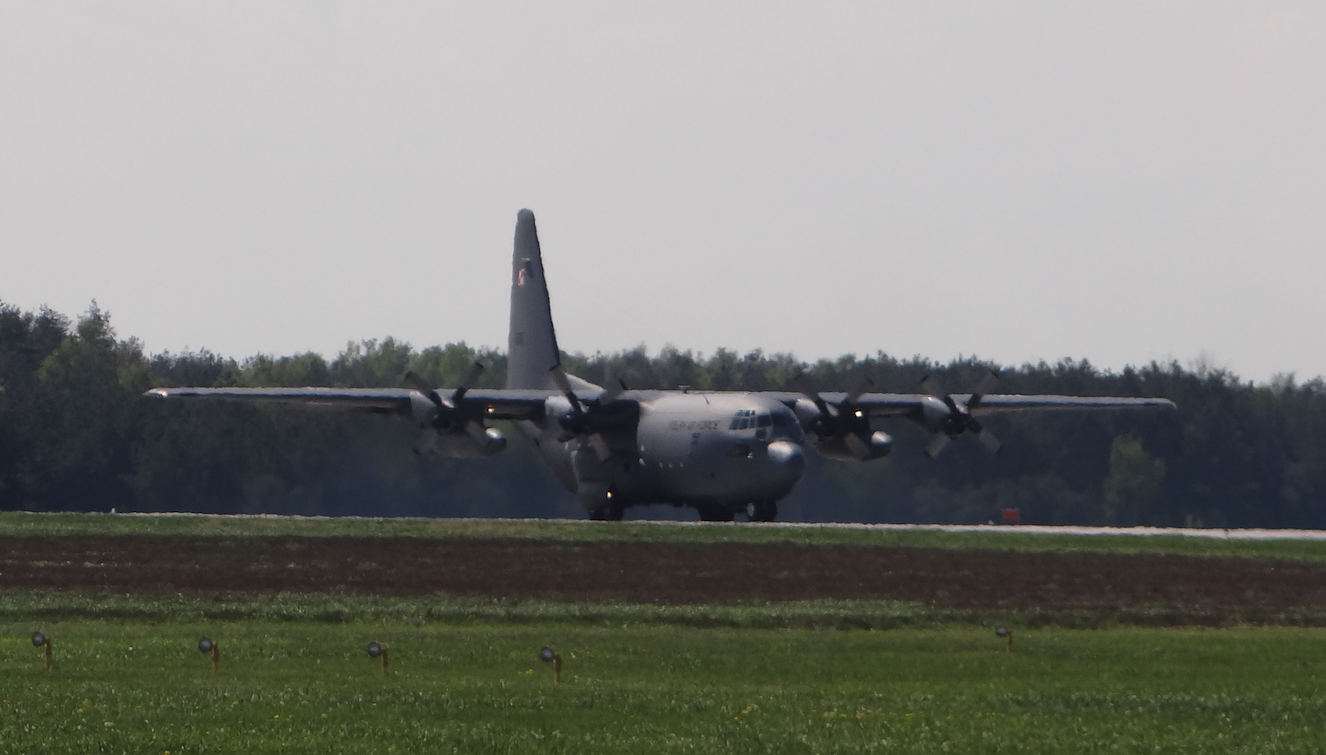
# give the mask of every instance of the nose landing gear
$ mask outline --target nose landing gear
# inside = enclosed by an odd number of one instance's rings
[[[777,515],[777,506],[775,501],[756,501],[748,503],[743,507],[729,504],[708,504],[696,506],[701,521],[710,522],[731,522],[735,520],[738,513],[744,513],[749,522],[773,522]]]
[[[701,521],[710,522],[732,522],[735,517],[735,513],[730,506],[726,506],[718,504],[697,505],[696,507]]]

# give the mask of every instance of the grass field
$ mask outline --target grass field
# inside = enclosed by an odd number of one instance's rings
[[[963,549],[982,548],[1027,551],[1076,551],[1285,558],[1326,560],[1326,540],[1254,540],[1162,535],[1071,535],[1019,533],[1013,528],[994,528],[990,531],[949,532],[936,529],[867,529],[763,526],[746,524],[556,521],[490,521],[476,520],[252,517],[178,515],[153,516],[93,514],[0,512],[0,535],[113,535],[117,534],[366,536],[467,537],[512,537],[569,540],[609,540],[834,544],[850,544]]]
[[[1013,611],[956,609],[925,602],[828,600],[751,602],[722,605],[563,602],[495,597],[313,593],[169,592],[145,583],[131,595],[105,589],[35,590],[22,583],[0,592],[0,753],[372,753],[395,752],[597,753],[930,753],[1314,753],[1326,750],[1326,630],[1287,627],[1215,629],[1118,627],[1100,631],[1068,629],[1075,614],[1050,605]],[[635,523],[509,522],[2,514],[0,535],[330,535],[831,544],[1024,550],[1135,552],[1326,560],[1326,544],[1307,541],[1251,541],[1164,537],[1042,536],[1003,531],[797,529],[742,525],[687,526]],[[47,671],[28,637],[36,629],[54,638],[55,667]],[[223,654],[218,676],[195,646],[204,633],[217,640]],[[561,685],[536,654],[547,643],[566,659]],[[393,673],[386,675],[364,650],[375,639],[389,648]],[[1015,647],[1008,653],[992,629],[1000,621],[1015,627]],[[1317,609],[1315,603],[1283,613],[1282,624],[1300,623]]]
[[[680,752],[1283,753],[1321,752],[1326,738],[1326,698],[1320,690],[1326,665],[1321,631],[1285,629],[1199,631],[1126,629],[1104,632],[1045,630],[1019,633],[1012,653],[986,629],[958,628],[872,632],[576,626],[552,622],[526,626],[371,623],[174,622],[168,623],[82,621],[43,626],[0,624],[0,753],[70,752],[131,753],[469,752],[668,753]],[[54,637],[56,665],[47,672],[27,637],[37,627]],[[566,660],[561,685],[535,656],[544,643],[554,646]],[[203,633],[216,639],[222,650],[220,675],[194,647]],[[374,639],[390,648],[393,673],[385,676],[363,648]]]

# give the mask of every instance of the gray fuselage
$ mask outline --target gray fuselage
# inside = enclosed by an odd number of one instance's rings
[[[666,393],[638,403],[638,415],[602,433],[613,453],[602,462],[584,438],[559,439],[559,422],[571,408],[561,397],[550,398],[543,423],[521,422],[520,426],[561,480],[588,509],[609,501],[622,506],[653,504],[738,506],[753,501],[777,501],[790,493],[805,472],[804,434],[793,412],[781,402],[755,394]]]

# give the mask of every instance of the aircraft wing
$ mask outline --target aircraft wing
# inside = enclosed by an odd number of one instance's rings
[[[356,389],[308,387],[294,388],[186,388],[158,388],[147,391],[144,396],[165,399],[214,400],[236,400],[252,402],[285,404],[325,410],[362,411],[381,413],[410,413],[412,399],[427,402],[427,398],[415,390],[399,388]],[[464,399],[487,405],[486,416],[492,419],[532,419],[543,415],[545,399],[558,393],[550,390],[530,390],[470,389]],[[452,391],[442,390],[443,395],[449,395]]]
[[[307,387],[299,388],[187,388],[158,388],[147,391],[145,396],[167,399],[239,400],[252,402],[289,404],[318,409],[409,414],[412,398],[428,401],[422,394],[407,388],[360,389]],[[1059,410],[1107,410],[1145,408],[1176,408],[1172,401],[1157,398],[1084,397],[1051,395],[990,394],[985,396],[973,413],[979,416],[1003,412]],[[485,416],[495,419],[535,419],[543,415],[546,398],[560,393],[545,389],[470,389],[464,399],[488,405]],[[858,398],[855,405],[872,417],[916,416],[920,413],[928,394],[865,393]],[[791,406],[803,395],[798,393],[770,392],[766,394]],[[846,393],[823,393],[822,397],[831,404],[839,404],[847,398]],[[655,391],[632,391],[627,396],[637,400],[655,397]],[[953,395],[954,399],[965,406],[970,395]],[[592,401],[600,391],[588,391],[582,397]],[[451,393],[450,389],[439,389],[443,396]]]
[[[1147,408],[1176,409],[1174,402],[1161,398],[1091,397],[1062,396],[1058,395],[1040,395],[992,394],[984,396],[973,414],[979,416],[996,413],[1022,411],[1071,410],[1107,410]],[[971,396],[959,396],[955,398],[966,404]]]
[[[1151,408],[1174,409],[1175,405],[1171,400],[1159,398],[1086,397],[1055,395],[988,394],[984,396],[973,414],[981,416],[997,413],[1022,411],[1071,410],[1109,410]],[[927,394],[865,393],[854,404],[871,417],[886,417],[911,416],[919,414],[926,399],[933,399]],[[848,397],[846,393],[826,393],[820,394],[830,404],[838,405]],[[775,398],[791,405],[801,394],[779,394]],[[969,402],[971,395],[953,394],[953,398],[964,407]]]

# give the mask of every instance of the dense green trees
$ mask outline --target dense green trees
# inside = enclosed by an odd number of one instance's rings
[[[245,405],[154,402],[139,397],[148,387],[189,385],[398,386],[409,369],[437,386],[455,385],[475,358],[487,365],[482,385],[504,384],[505,355],[457,343],[419,350],[390,338],[350,345],[330,362],[314,352],[283,357],[261,355],[239,362],[207,352],[147,355],[134,339],[117,339],[107,315],[94,306],[75,323],[48,309],[31,314],[0,303],[0,508],[44,510],[156,510],[434,516],[579,516],[576,505],[518,439],[499,457],[482,460],[419,459],[410,452],[414,430],[398,419]],[[806,481],[781,507],[785,519],[923,522],[986,522],[1002,507],[1018,507],[1024,522],[1212,526],[1326,527],[1326,385],[1320,378],[1299,385],[1289,375],[1257,387],[1221,370],[1190,371],[1169,363],[1104,373],[1083,360],[1002,368],[1000,392],[1165,396],[1179,403],[1179,412],[1061,413],[996,416],[987,423],[1006,445],[997,458],[963,438],[935,462],[922,455],[926,435],[908,422],[882,424],[898,439],[893,457],[865,464],[828,462],[813,455]],[[965,359],[942,366],[917,357],[901,361],[883,353],[803,364],[789,355],[719,351],[708,357],[670,347],[651,357],[641,348],[605,355],[566,355],[567,370],[599,384],[621,377],[631,388],[793,389],[793,375],[805,368],[823,390],[843,389],[865,372],[882,391],[917,392],[922,376],[933,371],[955,393],[970,389],[992,365]]]

